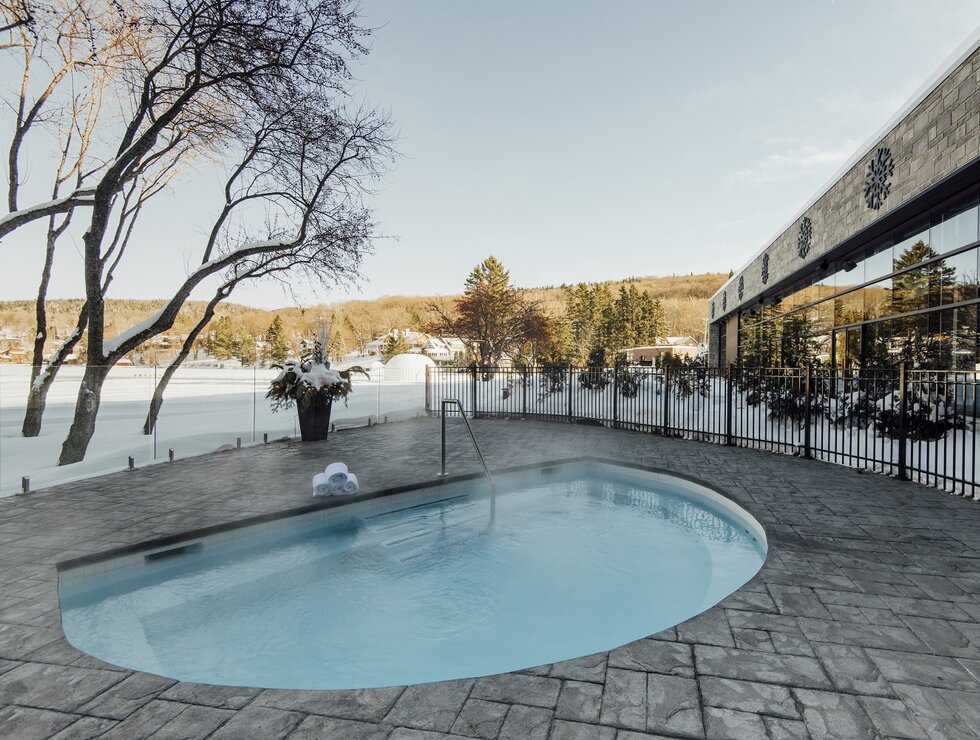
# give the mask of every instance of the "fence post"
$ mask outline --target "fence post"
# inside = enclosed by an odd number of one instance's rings
[[[478,367],[474,364],[472,371],[471,396],[472,400],[471,409],[471,418],[477,418],[477,381]]]
[[[527,415],[527,396],[528,374],[528,367],[524,366],[522,373],[522,419],[526,419]]]
[[[730,363],[726,370],[726,445],[730,446],[734,446],[733,423],[733,411],[734,389],[733,385],[734,365]]]
[[[619,428],[618,400],[619,396],[618,388],[619,382],[619,365],[614,362],[613,371],[613,424],[614,428]]]
[[[908,480],[907,469],[907,425],[906,421],[907,409],[906,374],[906,365],[903,361],[899,366],[899,433],[898,476],[900,480]]]
[[[430,366],[425,366],[425,376],[424,399],[424,408],[427,414],[430,412],[430,388],[429,384],[430,380]]]
[[[572,411],[573,401],[572,397],[573,377],[573,369],[570,363],[568,371],[568,388],[567,411],[568,420],[571,421],[573,416]]]
[[[808,364],[806,367],[805,390],[805,410],[804,449],[804,457],[808,459],[811,458],[811,423],[812,393],[812,366]]]
[[[670,374],[670,367],[664,362],[662,371],[663,377],[662,395],[663,411],[663,435],[668,437],[670,428],[669,417]]]

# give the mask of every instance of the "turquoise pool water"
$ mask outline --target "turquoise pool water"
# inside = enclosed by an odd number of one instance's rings
[[[187,681],[276,688],[360,688],[417,683],[506,672],[607,650],[672,626],[708,608],[752,578],[765,559],[764,535],[755,520],[712,493],[684,481],[597,465],[591,475],[574,469],[548,477],[523,475],[523,481],[502,479],[492,522],[486,495],[457,485],[430,492],[428,498],[396,496],[379,507],[338,514],[330,518],[185,552],[181,555],[63,582],[60,589],[63,628],[71,644],[108,662]]]

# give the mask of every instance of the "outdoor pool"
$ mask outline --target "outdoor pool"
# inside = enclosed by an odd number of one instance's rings
[[[424,488],[186,540],[62,570],[59,591],[64,632],[74,646],[109,663],[188,681],[217,684],[300,689],[365,688],[418,683],[507,672],[604,651],[657,632],[701,613],[756,575],[766,556],[765,533],[752,516],[713,490],[686,479],[637,468],[588,462],[578,462],[500,475],[493,519],[484,480],[475,479]]]

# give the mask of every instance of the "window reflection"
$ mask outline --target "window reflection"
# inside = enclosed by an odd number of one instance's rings
[[[834,301],[834,326],[858,323],[864,318],[864,296],[863,291],[857,290],[838,297]]]
[[[892,291],[893,282],[891,278],[887,278],[863,289],[865,318],[869,320],[891,315]]]
[[[942,214],[940,222],[932,227],[930,234],[930,242],[934,249],[941,254],[945,253],[966,245],[978,239],[978,206],[975,199],[969,202],[947,210]]]
[[[864,282],[868,282],[891,274],[892,270],[892,246],[890,241],[889,241],[880,246],[880,251],[874,252],[865,258],[863,262]]]
[[[948,283],[943,292],[943,305],[976,299],[978,295],[978,252],[974,249],[945,259],[944,263],[948,272],[944,274],[944,278]]]
[[[980,247],[949,256],[949,254],[980,239],[980,204],[976,197],[932,217],[931,222],[923,220],[891,239],[883,240],[865,251],[861,259],[834,264],[836,271],[820,274],[810,286],[798,288],[773,304],[749,309],[743,315],[743,333],[740,339],[740,357],[748,365],[793,366],[807,362],[835,362],[840,369],[890,367],[902,362],[918,368],[977,369],[980,355],[977,344],[980,292]]]
[[[920,225],[906,231],[904,236],[900,237],[896,242],[892,250],[893,261],[892,266],[892,272],[914,264],[937,254],[929,245],[930,231],[928,225]]]

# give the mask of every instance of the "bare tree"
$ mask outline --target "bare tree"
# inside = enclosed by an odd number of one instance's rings
[[[201,262],[160,310],[145,321],[109,341],[99,336],[89,295],[88,363],[76,406],[74,422],[62,449],[61,464],[81,460],[95,427],[99,395],[109,367],[145,341],[169,328],[192,290],[208,278],[224,276],[224,288],[216,292],[218,303],[239,281],[300,268],[334,282],[355,273],[374,231],[368,210],[361,205],[361,195],[391,154],[387,116],[372,110],[356,110],[353,114],[327,108],[321,94],[314,94],[256,122],[248,118],[251,128],[239,135],[246,145],[225,189],[225,201],[202,248]],[[230,227],[236,212],[261,204],[267,219],[260,239],[254,232],[232,238]],[[291,228],[277,225],[281,222],[297,225]]]
[[[391,152],[387,117],[374,111],[344,109],[348,57],[365,52],[354,6],[346,0],[152,0],[97,3],[92,0],[65,0],[61,11],[35,21],[33,0],[1,0],[9,48],[20,47],[25,61],[23,84],[13,112],[13,136],[8,151],[8,214],[0,218],[0,238],[38,219],[49,218],[47,258],[69,221],[83,233],[85,302],[75,332],[56,354],[54,369],[85,332],[87,368],[79,390],[74,419],[59,460],[62,465],[82,459],[94,431],[102,387],[111,366],[142,343],[170,327],[190,293],[207,281],[231,281],[248,274],[275,274],[284,263],[320,271],[355,269],[374,229],[359,196]],[[233,184],[202,248],[201,261],[156,314],[112,339],[105,338],[105,298],[114,273],[132,239],[138,215],[155,188],[190,157],[209,156],[224,162],[240,153],[230,180]],[[50,200],[23,206],[20,196],[19,154],[26,136],[44,122],[65,120],[65,97],[56,92],[84,70],[98,70],[109,82],[114,108],[95,128],[100,151],[67,193],[58,187]],[[32,388],[51,381],[50,365],[37,373]],[[31,76],[36,60],[51,76]],[[85,222],[79,221],[78,207],[89,208]],[[46,278],[42,277],[39,295],[46,293]]]
[[[391,154],[385,118],[373,111],[359,111],[350,122],[328,115],[317,118],[315,112],[304,112],[302,120],[297,120],[294,111],[285,111],[255,124],[237,166],[232,168],[223,189],[224,200],[203,248],[203,262],[207,262],[215,251],[229,221],[238,209],[256,201],[294,204],[303,208],[289,188],[291,183],[302,179],[311,165],[332,179],[331,190],[347,208],[354,206],[339,219],[334,215],[329,219],[333,226],[341,225],[346,218],[348,229],[330,229],[329,234],[338,240],[332,243],[323,242],[313,249],[306,245],[266,253],[235,264],[223,279],[197,322],[183,342],[180,350],[157,383],[143,429],[144,434],[150,434],[156,423],[169,381],[190,353],[195,341],[213,318],[218,307],[241,282],[301,273],[331,287],[348,283],[356,276],[362,252],[367,248],[370,231],[367,212],[359,209],[351,198],[367,190],[361,175],[371,175],[378,169],[377,157]]]
[[[23,436],[35,436],[39,433],[48,390],[58,370],[81,337],[81,329],[70,334],[41,375],[44,364],[44,352],[48,337],[46,307],[47,291],[53,267],[57,242],[64,235],[71,223],[74,209],[70,209],[60,218],[56,215],[49,215],[45,240],[45,255],[35,303],[35,336],[33,344],[29,391],[22,430]],[[55,170],[52,198],[57,199],[63,184],[73,182],[79,188],[86,177],[83,167],[101,104],[101,86],[93,87],[89,95],[72,98],[66,125],[60,133],[60,156]],[[12,178],[8,195],[16,205],[16,178]]]
[[[12,114],[11,134],[7,146],[7,214],[0,219],[0,237],[37,220],[69,212],[78,206],[91,205],[94,191],[83,182],[101,169],[99,163],[83,173],[95,121],[87,117],[94,113],[98,119],[107,80],[120,68],[120,59],[131,52],[135,23],[121,2],[102,3],[91,0],[58,0],[34,3],[5,0],[2,6],[9,41],[0,48],[11,50],[20,58],[20,84],[12,100],[4,100]],[[74,129],[74,151],[69,148],[52,179],[56,194],[48,201],[20,208],[21,178],[20,161],[25,142],[35,132],[48,132],[55,127],[62,143],[64,131]],[[58,191],[76,174],[75,189],[63,195]],[[84,125],[77,126],[80,115]]]
[[[33,27],[35,19],[34,10],[27,0],[0,0],[0,34],[8,34],[8,40],[0,42],[0,49],[19,45],[20,39],[14,34],[22,29],[26,31]]]
[[[37,436],[40,431],[48,393],[64,363],[73,356],[73,351],[83,337],[88,321],[88,302],[81,306],[75,327],[45,363],[43,355],[47,333],[45,299],[53,261],[55,245],[70,223],[74,211],[69,211],[59,224],[55,216],[50,217],[47,235],[47,245],[41,280],[35,304],[36,331],[32,360],[31,380],[22,428],[23,437]],[[151,198],[162,191],[174,174],[179,158],[172,158],[162,166],[154,169],[151,176],[132,180],[118,198],[119,204],[112,236],[105,257],[106,266],[101,294],[105,296],[113,279],[114,271],[121,261],[132,238],[134,229],[141,212]]]

